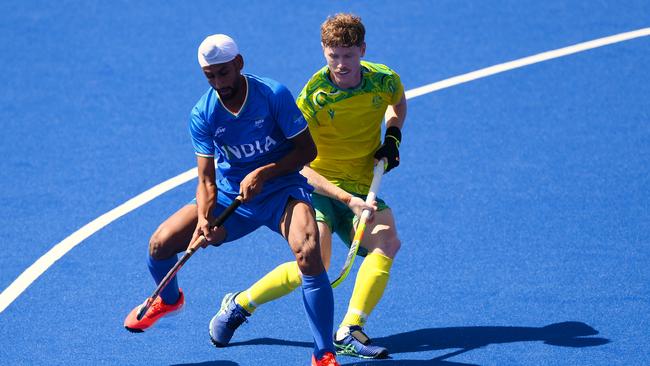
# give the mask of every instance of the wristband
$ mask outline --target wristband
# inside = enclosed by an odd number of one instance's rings
[[[386,129],[384,138],[384,142],[388,141],[389,138],[394,141],[395,145],[399,148],[401,141],[402,138],[401,131],[398,127],[394,126],[391,126]]]

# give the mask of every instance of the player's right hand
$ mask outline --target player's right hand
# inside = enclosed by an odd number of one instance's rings
[[[263,169],[259,168],[246,175],[240,184],[240,190],[239,194],[242,198],[242,202],[247,202],[251,200],[262,191],[263,186],[266,179],[262,170]]]
[[[357,217],[361,217],[361,215],[364,210],[370,210],[370,215],[368,219],[371,223],[374,217],[374,214],[377,209],[377,204],[375,200],[371,205],[366,203],[364,199],[354,196],[352,196],[348,202],[348,206],[354,213]]]
[[[191,244],[195,244],[194,243],[202,248],[206,248],[210,243],[216,241],[215,232],[216,228],[210,230],[210,225],[208,219],[204,218],[199,218],[198,222],[192,237]],[[197,243],[197,241],[201,236],[205,240],[201,240]]]

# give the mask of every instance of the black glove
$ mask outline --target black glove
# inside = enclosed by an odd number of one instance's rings
[[[400,128],[393,126],[387,128],[385,134],[384,138],[384,142],[374,154],[374,158],[378,160],[385,158],[387,162],[385,171],[387,172],[399,165],[399,147],[401,140],[401,133]]]

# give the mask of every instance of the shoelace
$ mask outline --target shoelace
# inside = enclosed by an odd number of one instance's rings
[[[162,300],[159,296],[153,303],[147,311],[145,315],[147,317],[153,317],[164,311],[164,305]]]
[[[236,305],[231,309],[228,309],[229,311],[228,317],[226,323],[228,327],[233,328],[237,327],[242,324],[242,323],[247,322],[246,316],[237,310]]]
[[[163,311],[162,301],[161,301],[157,299],[151,306],[148,310],[146,314],[146,316],[151,317],[155,316]]]
[[[365,345],[358,339],[349,333],[343,340],[337,342],[335,345],[339,353],[343,354],[352,355],[357,355],[361,354],[365,356],[375,357],[383,352],[385,350],[383,348],[369,344]]]

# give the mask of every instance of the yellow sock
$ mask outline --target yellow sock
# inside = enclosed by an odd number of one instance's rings
[[[393,261],[391,258],[374,252],[367,255],[360,267],[357,276],[353,293],[348,308],[347,312],[340,326],[346,326],[355,325],[364,326],[366,320],[381,298],[388,282],[390,269]]]
[[[296,288],[301,285],[302,279],[299,269],[296,262],[292,261],[280,265],[267,274],[245,291],[238,294],[235,301],[247,311],[252,314],[258,306],[286,295],[293,291]]]

